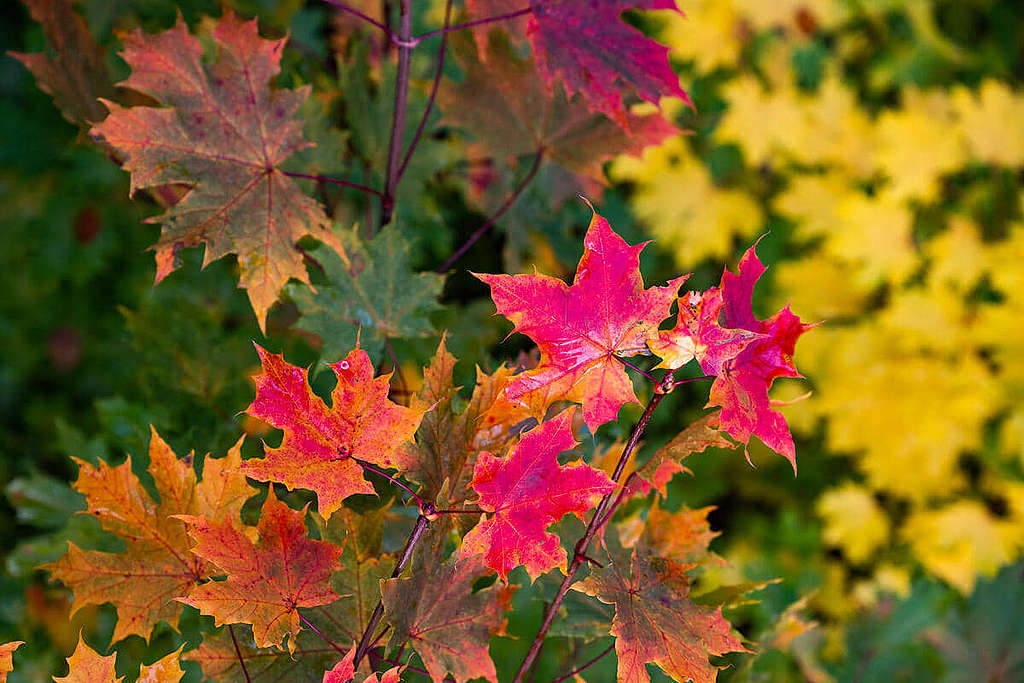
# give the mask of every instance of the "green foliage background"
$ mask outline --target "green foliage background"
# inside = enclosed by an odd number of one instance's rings
[[[354,341],[352,318],[366,326],[364,345],[383,368],[391,365],[383,340],[388,337],[410,388],[446,329],[463,385],[472,386],[474,364],[493,369],[529,346],[520,336],[501,343],[509,328],[467,271],[572,273],[589,213],[580,202],[552,206],[543,174],[503,220],[461,260],[446,281],[429,274],[487,218],[467,188],[464,138],[443,128],[423,141],[403,182],[395,225],[360,247],[377,209],[357,193],[312,188],[369,264],[362,285],[325,260],[325,274],[311,273],[319,294],[291,285],[262,336],[228,259],[200,269],[201,253],[185,251],[183,266],[154,289],[151,246],[159,229],[142,221],[160,210],[144,197],[128,200],[128,177],[61,115],[20,64],[2,56],[0,124],[0,481],[7,496],[0,506],[0,641],[25,639],[10,680],[47,680],[72,650],[80,627],[94,647],[108,646],[114,611],[87,609],[69,623],[67,595],[33,568],[62,554],[67,539],[89,548],[114,548],[95,523],[72,514],[84,504],[68,486],[75,473],[68,456],[117,462],[128,452],[143,471],[150,423],[179,451],[221,454],[248,430],[247,452],[258,452],[259,428],[239,416],[252,397],[256,340],[301,365],[332,361]],[[818,333],[845,353],[853,346],[823,330],[873,329],[872,350],[894,346],[914,323],[933,339],[955,334],[921,316],[883,327],[901,291],[945,301],[929,284],[937,247],[955,215],[973,221],[983,253],[1012,244],[1021,219],[1022,166],[966,157],[934,172],[942,183],[935,194],[900,199],[912,216],[907,272],[867,282],[849,274],[849,267],[872,269],[871,256],[844,254],[841,244],[867,244],[883,259],[897,247],[876,237],[896,230],[844,227],[809,233],[800,226],[815,213],[796,214],[779,200],[797,178],[832,168],[830,158],[808,159],[764,119],[735,117],[798,93],[815,112],[824,75],[836,74],[873,126],[884,111],[899,110],[914,87],[946,94],[996,78],[1020,101],[1024,60],[1024,8],[1013,0],[779,3],[772,16],[752,3],[679,3],[690,17],[684,30],[659,13],[630,18],[677,48],[672,59],[697,107],[676,115],[695,134],[666,155],[616,163],[598,209],[628,241],[657,240],[644,254],[645,281],[662,282],[685,266],[696,289],[713,284],[757,234],[770,230],[758,253],[773,268],[754,305],[761,313],[790,296],[802,316],[831,318]],[[694,477],[674,480],[668,507],[714,505],[715,550],[733,561],[742,579],[774,582],[729,616],[745,635],[765,645],[759,658],[736,657],[721,678],[776,680],[1020,680],[1024,629],[1021,564],[1014,564],[1024,544],[1023,458],[1011,432],[1023,395],[1004,389],[1022,375],[1019,348],[1000,342],[992,325],[956,327],[959,342],[986,363],[984,380],[1002,387],[997,398],[949,380],[968,377],[955,356],[933,374],[936,391],[969,392],[964,400],[984,407],[976,428],[951,458],[959,484],[919,502],[865,481],[861,443],[837,441],[833,425],[860,415],[840,415],[844,399],[793,406],[801,474],[794,480],[784,459],[753,447],[754,470],[733,451],[693,457]],[[332,43],[332,11],[323,3],[239,1],[230,4],[245,16],[260,16],[263,35],[290,35],[281,84],[313,83],[319,97],[304,115],[318,148],[296,163],[313,173],[342,174],[380,187],[394,68],[375,60],[376,36],[362,32]],[[960,501],[975,502],[1005,535],[997,561],[969,564],[967,591],[933,553],[894,531],[860,558],[819,500],[845,481],[875,503],[887,530]],[[115,28],[166,29],[179,9],[191,27],[221,10],[215,2],[84,2],[79,7],[100,44],[116,46]],[[494,638],[491,650],[501,676],[510,677],[535,628],[548,585],[544,581],[517,593],[507,638]],[[670,396],[656,414],[641,458],[700,414],[705,388],[689,385]],[[1020,292],[1006,292],[987,266],[957,297],[959,318],[1015,309]],[[0,12],[0,51],[44,51],[46,40],[21,6],[8,2]],[[134,637],[117,646],[119,672],[130,674],[181,644],[171,629],[158,629],[149,646]],[[812,342],[805,372],[815,393],[828,397],[865,366],[818,360],[824,342]],[[550,680],[608,645],[600,637],[576,652],[563,638],[546,647],[536,680]],[[381,278],[409,300],[372,302],[339,320],[317,316],[358,295],[380,296],[373,278]],[[598,432],[600,445],[624,436],[639,411],[629,406],[618,423]],[[790,642],[784,637],[792,605],[800,600],[800,619],[819,623]],[[1024,140],[1024,112],[1019,120],[990,120],[1012,146]],[[673,206],[655,191],[664,182],[688,183],[678,193],[702,192]],[[869,198],[886,188],[885,169],[855,180]],[[417,31],[437,27],[439,7],[418,2]],[[752,103],[733,85],[748,77],[762,84],[765,101]],[[413,76],[430,79],[434,52],[418,49]],[[610,680],[615,664],[607,659],[583,675],[588,681]],[[185,641],[213,625],[193,613],[185,621]],[[414,127],[426,102],[424,89],[413,89],[410,119]],[[901,365],[891,359],[869,357],[900,385]],[[126,68],[110,49],[109,68],[123,78]],[[926,453],[942,435],[921,431]],[[968,254],[955,252],[947,261],[963,266]],[[915,414],[905,413],[905,430],[915,432]],[[887,396],[866,396],[885,409]]]

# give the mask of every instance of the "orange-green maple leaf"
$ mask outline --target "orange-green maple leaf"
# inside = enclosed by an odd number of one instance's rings
[[[659,491],[663,496],[667,495],[666,485],[677,472],[691,472],[682,463],[683,459],[693,454],[702,452],[711,447],[731,449],[737,447],[734,443],[725,438],[718,427],[719,413],[715,411],[700,418],[691,424],[656,451],[644,465],[637,470],[637,475],[650,486],[640,486],[645,493],[652,487]]]
[[[203,479],[197,483],[191,454],[179,460],[153,429],[149,447],[150,471],[159,497],[159,502],[149,496],[131,470],[131,458],[115,468],[101,461],[97,468],[77,459],[80,470],[74,487],[87,498],[87,513],[96,517],[104,529],[121,537],[126,542],[126,551],[120,554],[83,550],[69,542],[68,553],[57,561],[41,566],[74,592],[72,614],[88,604],[114,603],[119,617],[113,635],[114,643],[133,633],[147,639],[157,621],[164,620],[173,624],[182,610],[173,598],[186,594],[192,585],[209,576],[210,567],[188,550],[190,545],[185,527],[174,515],[204,515],[219,522],[240,525],[240,511],[246,499],[255,492],[247,483],[240,469],[241,439],[223,459],[205,458]]]
[[[188,595],[177,600],[214,617],[216,624],[244,623],[252,625],[256,647],[277,646],[288,636],[290,652],[295,646],[295,638],[301,627],[297,607],[315,607],[335,601],[339,596],[331,589],[329,578],[335,568],[342,549],[328,542],[309,539],[304,522],[305,511],[295,511],[276,499],[271,486],[257,529],[259,539],[254,543],[239,526],[228,522],[215,522],[199,516],[179,516],[190,527],[189,532],[196,545],[191,549],[194,554],[214,564],[228,576],[225,581],[209,581],[192,588]]]
[[[136,683],[179,683],[184,675],[180,662],[181,651],[184,646],[183,644],[179,649],[149,665],[142,665]]]
[[[35,77],[39,88],[53,97],[55,103],[67,120],[78,125],[102,120],[106,112],[98,98],[112,98],[115,93],[111,77],[105,63],[105,51],[91,35],[83,19],[72,7],[71,0],[24,0],[33,19],[41,25],[54,55],[50,56],[45,53],[10,53],[30,70]]]
[[[602,184],[606,182],[603,163],[622,153],[639,154],[647,146],[658,144],[679,130],[655,112],[643,115],[628,113],[622,115],[628,124],[627,130],[603,114],[594,112],[580,96],[568,98],[560,84],[549,90],[537,76],[534,60],[517,56],[513,48],[493,36],[479,59],[471,41],[456,41],[456,48],[464,71],[462,82],[440,92],[439,104],[444,116],[442,123],[467,130],[478,138],[483,151],[500,162],[508,157],[538,153],[569,171]]]
[[[382,582],[382,597],[386,618],[393,628],[391,639],[392,646],[408,643],[420,656],[433,681],[442,681],[449,672],[457,683],[481,677],[493,683],[497,683],[495,667],[488,653],[488,643],[493,634],[503,632],[506,612],[515,588],[498,584],[473,592],[474,582],[488,573],[478,557],[452,558],[446,562],[436,560],[431,553],[425,551],[417,554],[410,576]],[[426,543],[427,548],[437,544]]]
[[[256,377],[257,395],[245,412],[283,430],[284,436],[280,446],[266,449],[266,458],[246,460],[242,468],[246,475],[258,480],[280,482],[291,488],[304,488],[317,492],[319,513],[326,519],[341,506],[344,499],[352,494],[370,494],[374,491],[357,460],[385,467],[406,468],[406,458],[399,447],[413,438],[425,411],[417,400],[408,408],[389,401],[390,374],[374,377],[373,365],[365,351],[356,348],[342,360],[330,365],[337,378],[330,408],[309,387],[308,372],[286,362],[281,355],[269,353],[257,345],[264,372]]]
[[[584,243],[585,249],[571,287],[555,277],[539,275],[475,275],[489,285],[498,312],[513,322],[518,332],[528,335],[538,344],[541,354],[540,366],[514,377],[503,391],[509,401],[526,403],[539,393],[548,401],[562,399],[582,402],[584,420],[592,431],[605,422],[615,419],[622,404],[628,402],[638,403],[630,380],[617,357],[644,353],[646,340],[666,317],[680,285],[688,276],[673,279],[667,286],[645,289],[639,269],[639,255],[646,244],[630,246],[612,230],[605,219],[594,212]]]
[[[747,651],[730,630],[730,624],[722,616],[720,608],[710,608],[697,605],[689,598],[689,583],[686,573],[693,565],[681,564],[669,559],[648,556],[634,551],[630,553],[609,542],[610,564],[602,568],[595,568],[586,579],[573,585],[574,589],[616,606],[610,634],[616,637],[615,647],[618,660],[617,680],[621,683],[648,683],[650,679],[645,667],[647,663],[655,664],[676,681],[691,680],[695,683],[714,683],[719,668],[709,662],[708,656]]]
[[[574,409],[570,409],[524,434],[521,440],[504,459],[482,451],[477,461],[471,486],[479,496],[478,506],[490,514],[482,520],[464,538],[461,553],[462,558],[483,553],[485,564],[504,579],[514,567],[524,566],[531,577],[535,578],[546,571],[566,564],[566,553],[555,534],[545,529],[570,512],[582,517],[604,495],[614,490],[616,486],[605,473],[580,462],[559,466],[557,455],[578,445],[570,429]]]
[[[7,679],[7,674],[13,671],[13,654],[25,641],[14,641],[0,645],[0,683],[5,683]]]
[[[86,644],[80,634],[78,643],[74,652],[67,660],[69,671],[68,676],[58,677],[54,676],[52,680],[62,683],[117,683],[123,681],[123,677],[117,677],[115,671],[115,654],[102,656]]]
[[[122,84],[156,99],[164,107],[124,107],[104,101],[111,114],[91,131],[127,156],[124,168],[131,172],[131,191],[179,182],[192,187],[186,197],[152,222],[163,223],[163,232],[156,248],[157,282],[174,270],[177,249],[205,244],[204,265],[231,253],[237,254],[241,273],[239,286],[246,289],[260,325],[289,278],[309,282],[302,256],[295,248],[296,241],[309,234],[343,252],[321,208],[279,166],[298,151],[308,146],[296,113],[309,94],[309,88],[270,90],[269,81],[277,74],[285,40],[266,40],[259,37],[256,21],[244,22],[227,10],[211,32],[218,53],[212,62],[203,63],[203,46],[180,19],[174,27],[155,36],[136,31],[123,36],[123,57],[133,71]]]

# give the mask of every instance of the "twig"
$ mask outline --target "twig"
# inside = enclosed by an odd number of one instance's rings
[[[301,614],[296,610],[297,613],[301,622],[307,626],[312,630],[334,649],[343,655],[347,655],[347,651],[342,648],[331,640]]]
[[[445,58],[447,42],[447,34],[444,34],[439,47],[436,70],[430,96],[423,114],[398,171],[396,185],[401,179],[410,161],[414,151],[417,146],[430,116],[435,101],[442,75]],[[452,5],[452,0],[447,0],[445,14],[444,27],[449,27]]]
[[[247,683],[251,683],[251,679],[246,666],[242,655],[233,629],[233,625],[229,624],[228,627],[229,633],[232,640],[237,657],[244,676]]]
[[[614,643],[599,654],[581,666],[565,675],[554,680],[552,683],[561,683],[564,681],[568,680],[591,666],[611,652],[614,648]]]
[[[393,42],[397,40],[397,36],[384,24],[378,21],[358,10],[339,0],[325,0],[325,2],[341,10],[354,15],[384,32]]]
[[[506,200],[499,209],[458,248],[435,272],[443,275],[480,237],[484,235],[513,204],[518,198],[537,174],[544,156],[544,151],[542,147],[536,153],[534,161],[529,171],[512,194]]]
[[[420,514],[390,578],[396,578],[400,576],[412,557],[413,550],[423,535],[429,523],[429,519],[425,515]],[[354,659],[354,667],[358,669],[359,664],[370,648],[372,635],[383,614],[384,609],[382,601],[379,601],[364,631],[357,647]]]
[[[419,35],[412,39],[414,43],[418,43],[429,38],[480,25],[502,21],[515,18],[533,12],[533,7],[529,7],[512,12],[485,18],[443,28]]]
[[[335,184],[341,186],[359,190],[383,198],[385,197],[384,193],[368,186],[339,179],[332,178],[324,176],[314,175],[296,172],[286,172],[282,171],[283,175],[291,177],[301,178]]]
[[[514,683],[521,683],[539,653],[541,646],[563,600],[574,580],[575,575],[584,560],[585,554],[592,539],[600,530],[603,523],[607,521],[606,514],[616,492],[611,492],[603,497],[599,503],[583,536],[575,545],[573,557],[556,595],[546,613],[540,629],[535,638],[514,679]],[[673,374],[669,372],[664,377],[635,426],[619,459],[611,479],[617,483],[630,456],[637,445],[655,409],[674,384]]]
[[[398,40],[394,42],[398,47],[398,62],[395,89],[395,99],[386,175],[386,181],[381,213],[381,226],[387,225],[390,221],[393,213],[395,195],[399,177],[399,165],[404,133],[407,106],[411,52],[413,46],[410,42],[412,26],[411,0],[400,0],[400,19]]]

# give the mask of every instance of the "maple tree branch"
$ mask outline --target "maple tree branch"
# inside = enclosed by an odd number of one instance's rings
[[[411,0],[400,0],[400,18],[398,40],[394,42],[398,47],[398,62],[395,89],[395,98],[386,174],[385,195],[382,200],[381,219],[381,226],[387,225],[391,219],[393,211],[395,194],[399,178],[399,165],[404,133],[408,96],[411,53],[413,46],[410,42],[412,26]]]
[[[512,19],[533,12],[533,7],[528,7],[516,11],[484,18],[452,26],[446,26],[445,28],[432,31],[419,35],[413,38],[414,43],[418,43],[429,38],[476,26]]]
[[[431,92],[426,107],[400,166],[397,175],[396,185],[401,179],[419,142],[433,108],[441,79],[444,65],[447,43],[447,34],[443,34],[437,57],[437,65]],[[447,0],[446,4],[444,26],[449,27],[452,5],[452,0]]]
[[[603,651],[581,666],[565,675],[555,679],[551,683],[561,683],[572,678],[597,662],[611,652],[614,648],[614,643]]]
[[[409,563],[415,547],[425,532],[430,520],[427,516],[420,514],[397,563],[390,577],[397,578]],[[384,609],[382,601],[379,601],[368,622],[356,650],[353,666],[357,669],[362,659],[370,648],[372,635],[383,614]]]
[[[314,625],[308,620],[296,609],[296,614],[298,614],[300,621],[312,630],[334,649],[343,655],[347,655],[347,652],[331,640]]]
[[[606,513],[611,505],[616,492],[613,491],[604,496],[599,503],[584,534],[576,543],[572,560],[568,567],[564,578],[553,601],[545,613],[544,619],[536,636],[514,679],[514,683],[521,683],[537,656],[558,610],[573,582],[576,573],[584,560],[587,549],[591,541],[607,520]],[[655,409],[675,384],[673,374],[668,372],[654,392],[643,413],[636,424],[619,459],[611,479],[618,482],[629,458],[639,442]],[[625,485],[617,496],[621,498]]]
[[[491,217],[466,240],[435,272],[443,274],[481,237],[493,226],[496,222],[514,203],[534,178],[540,168],[544,155],[544,148],[537,150],[533,164],[527,174],[514,191]]]
[[[391,41],[395,42],[399,38],[386,25],[378,21],[358,10],[339,0],[325,0],[325,2],[343,11],[354,15],[366,22],[376,27],[385,33]]]
[[[281,171],[282,174],[291,177],[301,178],[330,183],[349,188],[358,190],[384,198],[384,193],[368,186],[352,182],[325,176],[314,175],[296,172],[289,172]]]
[[[246,666],[235,635],[232,624],[228,624],[229,633],[241,668],[244,676],[247,683],[251,683],[251,679]]]

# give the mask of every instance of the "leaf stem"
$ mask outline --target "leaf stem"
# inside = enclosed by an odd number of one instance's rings
[[[247,683],[251,683],[251,679],[246,666],[235,635],[232,624],[228,624],[228,629],[237,657],[244,676]]]
[[[296,613],[298,614],[300,621],[312,630],[334,649],[343,655],[348,654],[345,650],[331,640],[325,635],[314,625],[308,620],[296,609]]]
[[[611,652],[614,648],[614,642],[610,646],[587,662],[571,672],[552,681],[552,683],[561,683],[572,678],[597,662]]]
[[[437,65],[431,92],[426,107],[397,173],[396,185],[401,179],[410,161],[414,151],[419,142],[428,121],[434,105],[442,76],[447,44],[447,33],[442,36],[437,58]],[[444,27],[449,27],[452,5],[452,0],[447,0],[445,14]]]
[[[397,40],[397,36],[384,24],[378,21],[358,10],[339,0],[325,0],[325,2],[341,10],[354,15],[366,22],[376,27],[385,33],[393,42]]]
[[[534,178],[540,168],[544,155],[544,149],[540,148],[536,152],[534,162],[527,174],[519,184],[516,189],[490,218],[479,228],[435,271],[440,274],[444,274],[479,238],[483,236],[514,203]]]
[[[381,226],[387,225],[390,221],[393,213],[395,195],[399,177],[399,166],[403,140],[407,108],[411,54],[413,46],[410,42],[412,26],[411,0],[400,0],[399,39],[394,41],[398,47],[398,62],[395,89],[395,99],[386,175],[385,193],[382,199]]]
[[[556,595],[546,612],[541,626],[514,679],[514,683],[521,683],[537,656],[562,602],[574,580],[575,575],[584,560],[587,549],[591,541],[607,520],[606,513],[611,505],[615,491],[604,496],[599,503],[584,534],[575,545],[574,554]],[[629,459],[636,447],[655,409],[673,385],[674,377],[670,371],[665,376],[654,393],[636,424],[619,459],[611,479],[617,483]]]
[[[372,472],[387,479],[411,495],[417,502],[418,508],[422,509],[424,505],[423,501],[415,492],[395,478],[378,469],[359,460],[354,460],[358,465],[365,470]]]
[[[425,515],[420,514],[390,578],[398,578],[409,562],[415,547],[424,534],[429,523],[429,519]],[[384,609],[382,601],[379,601],[366,626],[356,650],[353,666],[357,669],[362,659],[370,648],[372,635],[382,616]]]
[[[660,381],[649,374],[622,358],[618,356],[613,354],[614,359],[615,358],[628,367],[632,369],[656,384]]]
[[[366,185],[329,177],[295,172],[289,172],[281,171],[282,174],[291,177],[301,178],[334,184],[362,191],[383,198],[385,195],[379,191]]]
[[[419,35],[412,39],[414,43],[418,43],[429,38],[480,25],[512,19],[533,12],[533,7],[528,7],[516,11],[472,21],[432,31]]]

